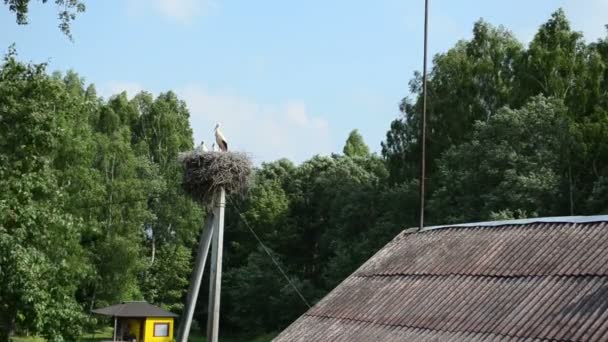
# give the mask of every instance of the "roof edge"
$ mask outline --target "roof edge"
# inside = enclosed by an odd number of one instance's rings
[[[89,312],[97,314],[114,317],[170,317],[177,318],[179,315],[152,304],[145,301],[130,301],[105,307],[93,309]],[[133,306],[138,304],[140,306]]]
[[[608,215],[596,215],[592,216],[571,216],[549,217],[545,217],[521,219],[512,220],[490,221],[445,225],[441,225],[425,227],[417,232],[423,232],[433,230],[446,228],[469,227],[493,227],[507,225],[522,225],[536,223],[583,223],[604,222],[608,222]]]

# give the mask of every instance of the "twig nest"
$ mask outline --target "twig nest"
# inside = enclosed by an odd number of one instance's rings
[[[252,163],[249,157],[245,153],[235,152],[192,152],[180,155],[180,159],[184,166],[183,188],[194,200],[206,204],[210,204],[213,200],[213,196],[219,188],[223,187],[227,195],[238,194],[243,195],[248,187],[251,179],[252,171]]]

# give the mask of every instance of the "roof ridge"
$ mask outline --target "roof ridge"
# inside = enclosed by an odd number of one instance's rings
[[[118,304],[92,310],[92,312],[104,315],[120,317],[178,317],[178,315],[161,307],[152,304],[145,301],[137,301],[133,302],[122,302]]]
[[[534,278],[608,278],[608,274],[585,273],[575,274],[569,274],[565,273],[544,275],[540,274],[520,275],[496,275],[482,274],[460,273],[446,273],[442,274],[422,273],[415,274],[399,273],[388,273],[386,274],[356,274],[352,275],[352,278],[367,278],[365,279],[374,278],[415,277],[443,278],[454,277],[488,278],[493,279],[511,279]]]
[[[567,216],[545,217],[518,219],[506,220],[486,221],[454,224],[440,225],[425,227],[421,230],[416,230],[416,232],[422,232],[439,229],[448,228],[475,227],[493,227],[511,225],[524,225],[536,223],[583,223],[604,222],[608,222],[608,215],[593,215],[589,216]],[[412,231],[414,228],[408,228],[403,231]]]

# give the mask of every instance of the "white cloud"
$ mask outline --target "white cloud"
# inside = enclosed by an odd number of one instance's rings
[[[129,98],[132,98],[140,92],[144,90],[144,87],[140,83],[127,81],[112,81],[102,84],[98,91],[99,91],[99,95],[107,99],[112,96],[120,93],[126,91]]]
[[[285,109],[286,115],[289,120],[296,125],[301,127],[305,127],[309,125],[310,120],[306,112],[306,109],[303,103],[290,103],[285,105]]]
[[[193,19],[201,15],[207,14],[208,12],[216,7],[215,1],[209,0],[154,0],[155,9],[163,15],[171,19],[184,24],[188,24],[192,22]]]
[[[189,85],[176,91],[182,99],[186,101],[191,114],[191,123],[194,133],[196,145],[203,139],[209,146],[214,141],[213,134],[213,129],[216,122],[222,123],[222,129],[227,138],[232,149],[244,151],[251,154],[255,162],[270,161],[285,157],[295,161],[300,162],[316,154],[330,154],[332,147],[331,138],[327,121],[320,117],[311,115],[302,102],[289,102],[277,104],[260,104],[250,99],[228,93],[211,92],[199,85]]]

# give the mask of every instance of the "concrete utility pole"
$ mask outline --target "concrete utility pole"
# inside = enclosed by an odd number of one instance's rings
[[[194,312],[197,301],[204,270],[207,256],[208,254],[214,229],[214,214],[212,213],[207,215],[202,234],[200,238],[193,272],[190,281],[184,313],[178,331],[177,342],[187,342],[188,340],[190,330]]]
[[[214,230],[212,252],[212,258],[210,278],[209,304],[208,308],[207,339],[208,342],[218,342],[219,332],[220,295],[221,291],[222,262],[223,248],[224,219],[225,199],[225,191],[222,186],[216,196],[214,212]]]

